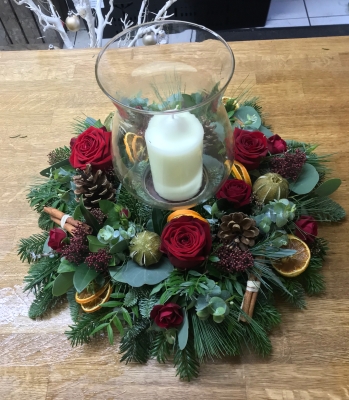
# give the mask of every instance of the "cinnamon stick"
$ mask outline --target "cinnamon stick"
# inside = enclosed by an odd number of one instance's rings
[[[247,283],[246,290],[241,307],[242,311],[250,317],[252,318],[254,310],[258,295],[259,287],[259,282],[255,276],[251,274]],[[240,316],[239,319],[244,322],[248,322],[244,316]]]
[[[65,214],[65,213],[61,211],[51,207],[44,207],[43,211],[48,214],[51,218],[53,221],[53,217],[54,218],[60,222],[58,222],[54,221],[59,225],[62,218]],[[78,221],[71,217],[69,217],[66,221],[70,226],[77,227],[82,224],[84,228],[87,233],[91,233],[92,232],[92,228],[88,225],[80,221]],[[65,229],[70,233],[69,229],[63,228]]]
[[[75,227],[72,225],[66,222],[63,228],[64,229],[68,232],[73,236],[74,235]],[[61,225],[61,220],[60,220],[57,218],[51,216],[51,220],[57,224],[57,225]]]

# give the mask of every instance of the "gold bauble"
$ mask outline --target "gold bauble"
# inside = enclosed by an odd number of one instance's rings
[[[80,28],[80,20],[78,16],[71,13],[70,13],[66,19],[65,22],[66,26],[69,31],[75,32],[79,30]]]
[[[259,202],[266,203],[273,200],[278,200],[282,198],[287,198],[289,191],[289,182],[280,175],[276,173],[267,173],[258,178],[253,185],[253,192],[255,196]]]
[[[129,248],[131,258],[139,265],[147,267],[158,262],[163,254],[160,251],[160,247],[161,241],[160,236],[153,232],[148,231],[144,231],[139,233],[131,240]]]

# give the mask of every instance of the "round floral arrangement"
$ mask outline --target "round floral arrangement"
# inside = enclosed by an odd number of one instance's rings
[[[192,209],[170,212],[151,208],[131,196],[118,181],[112,169],[110,150],[110,116],[104,124],[91,118],[77,121],[76,134],[69,146],[56,149],[49,154],[50,166],[40,173],[47,178],[44,183],[31,187],[27,197],[30,204],[39,214],[39,226],[43,231],[20,241],[19,252],[21,260],[30,263],[24,290],[36,294],[29,311],[30,318],[37,318],[56,305],[61,296],[67,297],[73,322],[65,334],[73,346],[82,345],[98,335],[107,334],[110,344],[114,343],[115,334],[119,332],[121,361],[145,363],[151,357],[163,363],[172,356],[179,378],[190,380],[198,375],[200,363],[209,358],[236,355],[243,351],[246,344],[261,355],[269,355],[272,349],[268,334],[281,318],[274,295],[278,292],[297,308],[305,308],[305,294],[315,295],[325,290],[321,269],[327,250],[327,242],[318,236],[318,222],[340,221],[345,214],[341,206],[328,197],[340,186],[340,178],[326,179],[328,156],[315,154],[316,145],[282,139],[266,126],[260,106],[256,100],[226,99],[225,104],[234,132],[234,143],[223,143],[227,151],[233,153],[235,161],[229,178],[212,199]]]

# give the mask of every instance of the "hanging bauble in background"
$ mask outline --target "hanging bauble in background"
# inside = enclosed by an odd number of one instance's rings
[[[80,28],[80,20],[78,16],[69,11],[68,14],[68,16],[65,21],[66,26],[69,31],[75,32],[79,30]]]
[[[142,38],[143,44],[146,46],[153,45],[157,44],[157,41],[156,36],[154,32],[151,31],[146,33],[145,34]]]

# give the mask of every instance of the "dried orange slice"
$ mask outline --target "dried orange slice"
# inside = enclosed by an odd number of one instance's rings
[[[182,216],[190,216],[201,220],[208,223],[209,222],[198,213],[192,210],[186,209],[180,209],[182,210],[177,210],[171,213],[167,218],[167,222],[169,222],[174,219],[178,218]]]
[[[85,304],[90,302],[101,295],[108,287],[109,283],[108,283],[94,293],[92,294],[86,289],[85,289],[80,293],[76,292],[75,297],[76,302],[79,304]]]
[[[97,311],[101,308],[101,305],[109,300],[112,290],[112,286],[113,285],[109,284],[108,285],[104,292],[102,293],[91,301],[87,303],[83,304],[81,304],[83,311],[87,313],[91,313]]]
[[[310,250],[306,243],[297,237],[293,235],[288,235],[288,243],[286,246],[282,246],[282,248],[296,250],[296,253],[291,256],[281,259],[272,263],[273,267],[282,275],[286,277],[295,277],[299,275],[306,270],[309,264],[311,256]]]
[[[132,144],[133,140],[137,135],[131,132],[127,132],[129,133],[126,133],[123,140],[124,142],[127,155],[130,161],[133,162],[135,161],[133,156],[132,149]]]
[[[135,135],[132,141],[132,154],[135,161],[138,161],[147,160],[148,157],[147,152],[145,140],[142,136],[136,135]]]
[[[247,173],[247,169],[239,162],[235,160],[234,161],[231,171],[235,178],[241,180],[246,181],[244,182],[251,186],[252,186],[252,182],[248,172]]]

